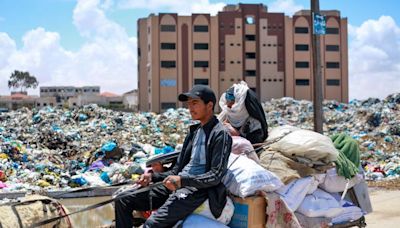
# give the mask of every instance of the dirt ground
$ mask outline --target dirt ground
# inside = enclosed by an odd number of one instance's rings
[[[373,209],[373,213],[366,215],[366,219],[367,227],[376,228],[393,228],[400,227],[400,190],[390,190],[376,189],[370,188],[369,193]]]

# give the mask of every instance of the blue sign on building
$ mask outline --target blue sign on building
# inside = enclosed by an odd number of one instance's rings
[[[325,35],[326,33],[326,17],[323,15],[318,14],[314,13],[313,17],[314,21],[314,34],[319,35]]]

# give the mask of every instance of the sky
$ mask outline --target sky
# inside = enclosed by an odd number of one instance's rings
[[[139,18],[146,17],[151,13],[168,12],[176,12],[183,15],[194,13],[209,13],[214,15],[227,4],[248,3],[264,3],[270,12],[283,12],[289,16],[300,9],[310,9],[310,0],[270,0],[266,1],[198,0],[193,1],[183,0],[0,0],[0,94],[10,94],[7,82],[13,70],[28,71],[38,79],[40,86],[61,85],[83,86],[92,85],[100,85],[102,92],[108,91],[120,94],[137,88],[137,37],[136,23]],[[348,17],[349,49],[349,99],[365,99],[369,97],[384,98],[391,93],[400,92],[400,10],[400,0],[319,0],[321,10],[339,9],[342,17]],[[38,90],[29,90],[29,94],[38,94]]]

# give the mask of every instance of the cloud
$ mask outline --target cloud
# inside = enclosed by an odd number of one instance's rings
[[[210,3],[209,0],[186,1],[176,0],[144,0],[140,1],[136,0],[123,0],[119,2],[118,7],[122,8],[133,9],[145,9],[156,12],[172,12],[184,15],[189,15],[193,13],[209,13],[212,15],[216,15],[219,10],[220,12],[227,3],[220,2],[214,3]]]
[[[370,97],[374,97],[383,98],[392,93],[400,92],[400,28],[391,16],[382,16],[377,20],[369,20],[365,22],[359,27],[349,25],[349,36],[350,40],[349,49],[349,92],[350,98],[364,99]]]
[[[14,70],[20,70],[27,71],[36,76],[41,86],[60,85],[71,85],[75,86],[94,85],[100,85],[102,91],[111,91],[120,94],[137,87],[137,61],[136,57],[137,49],[137,42],[135,37],[129,37],[124,28],[107,18],[103,8],[106,3],[108,8],[113,1],[85,0],[78,0],[73,13],[73,22],[80,33],[86,40],[79,50],[73,52],[67,50],[60,45],[60,35],[56,32],[52,32],[40,27],[27,32],[22,38],[23,44],[21,48],[16,48],[15,42],[5,33],[0,33],[0,94],[8,94],[7,81],[9,77]],[[38,93],[37,89],[34,93]]]
[[[297,5],[294,1],[295,0],[277,0],[268,5],[268,11],[271,12],[283,12],[288,15],[292,15],[296,12],[300,10],[305,9],[305,7],[301,5]]]

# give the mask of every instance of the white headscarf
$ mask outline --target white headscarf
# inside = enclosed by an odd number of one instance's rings
[[[218,117],[219,120],[222,121],[228,120],[231,125],[236,128],[240,128],[245,122],[249,116],[249,115],[245,106],[245,102],[247,91],[249,88],[246,82],[242,81],[241,82],[233,85],[234,89],[235,102],[232,107],[233,108],[229,108],[226,104],[226,102],[225,93],[222,94],[220,99],[219,104],[222,110]]]

